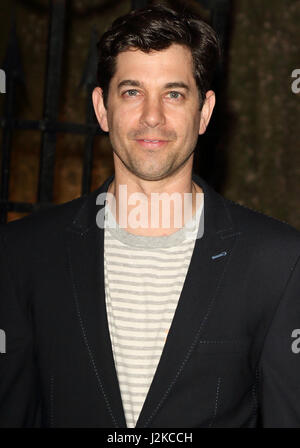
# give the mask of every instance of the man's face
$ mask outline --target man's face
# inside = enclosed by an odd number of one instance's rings
[[[109,132],[115,155],[115,165],[121,163],[130,172],[142,180],[161,180],[175,173],[189,161],[192,162],[192,156],[197,140],[198,134],[205,132],[214,104],[214,97],[204,108],[204,114],[200,113],[198,90],[193,74],[192,57],[190,50],[183,46],[174,44],[167,49],[145,53],[139,50],[131,50],[118,54],[116,62],[116,71],[110,83],[106,110],[103,104],[101,89],[96,88],[93,94],[94,107],[100,124],[103,130]],[[211,97],[215,95],[210,91]]]

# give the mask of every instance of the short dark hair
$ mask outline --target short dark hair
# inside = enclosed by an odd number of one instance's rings
[[[130,48],[136,48],[147,53],[153,50],[159,51],[167,48],[174,43],[188,47],[191,51],[193,62],[194,75],[199,93],[200,110],[202,107],[206,93],[212,83],[214,74],[220,60],[221,52],[220,42],[215,31],[206,23],[193,14],[187,13],[180,13],[161,5],[154,5],[149,7],[133,11],[116,19],[103,35],[98,43],[98,85],[102,88],[105,108],[107,105],[108,91],[111,78],[114,76],[116,68],[116,58],[119,53],[126,51]]]

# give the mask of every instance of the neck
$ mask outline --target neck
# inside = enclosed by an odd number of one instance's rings
[[[173,176],[156,181],[148,181],[137,177],[130,173],[124,176],[124,173],[116,172],[115,177],[111,184],[109,185],[108,192],[112,194],[114,198],[115,208],[111,206],[113,213],[118,224],[128,232],[136,235],[147,236],[164,236],[169,235],[177,231],[187,223],[194,215],[201,204],[203,199],[203,192],[200,186],[192,181],[191,169],[189,173],[181,172]]]

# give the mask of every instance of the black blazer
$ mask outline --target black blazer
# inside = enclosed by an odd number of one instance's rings
[[[204,235],[197,240],[185,282],[159,363],[137,423],[136,428],[256,427],[300,427],[300,337],[300,289],[300,232],[287,224],[223,198],[201,178],[193,176],[204,192]],[[110,339],[105,304],[103,261],[103,230],[96,225],[96,214],[100,208],[96,203],[97,194],[107,191],[112,176],[98,189],[88,195],[10,223],[1,228],[0,271],[0,328],[6,332],[6,353],[0,354],[0,427],[83,427],[126,428],[126,424]]]

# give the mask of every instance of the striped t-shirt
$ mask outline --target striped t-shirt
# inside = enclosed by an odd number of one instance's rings
[[[203,228],[203,198],[201,204],[193,218],[186,226],[167,236],[154,237],[134,235],[119,227],[107,205],[104,235],[104,257],[105,295],[107,315],[114,360],[119,383],[127,427],[135,427],[138,418],[159,362],[178,302],[189,265],[195,242],[195,238],[201,237],[200,228]],[[194,227],[186,227],[192,223]]]

